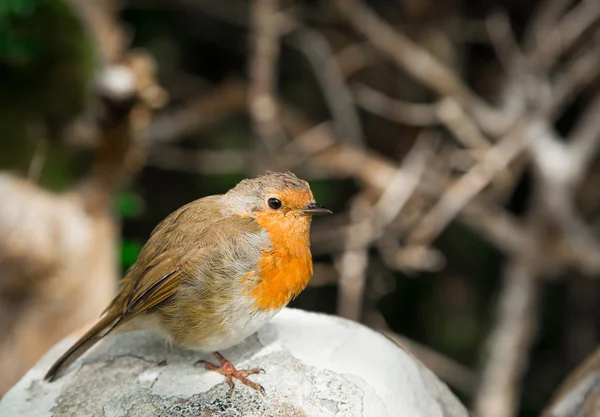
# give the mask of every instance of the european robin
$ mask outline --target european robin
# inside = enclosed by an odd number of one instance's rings
[[[223,374],[232,389],[234,379],[264,393],[263,387],[247,379],[248,375],[259,373],[260,369],[238,370],[218,352],[239,343],[255,332],[303,290],[312,276],[313,268],[310,247],[310,228],[312,216],[330,214],[329,210],[315,203],[309,184],[290,173],[269,173],[253,179],[246,179],[224,194],[205,197],[189,203],[168,216],[155,228],[136,261],[123,278],[121,288],[96,324],[84,335],[49,369],[45,380],[55,380],[60,372],[107,334],[143,330],[156,330],[174,344],[189,349],[213,353],[220,366],[199,360],[206,368]]]

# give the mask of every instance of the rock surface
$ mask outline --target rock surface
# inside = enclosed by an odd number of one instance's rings
[[[71,366],[61,378],[52,383],[43,382],[43,375],[56,358],[71,345],[75,338],[65,339],[53,348],[0,402],[0,416],[109,416],[113,417],[162,416],[253,416],[325,417],[466,416],[468,412],[443,383],[413,357],[380,334],[355,323],[339,318],[285,308],[268,324],[241,344],[221,353],[239,368],[262,367],[267,373],[250,377],[267,391],[265,397],[238,382],[232,394],[221,375],[192,365],[199,359],[215,360],[209,355],[170,347],[164,340],[149,331],[109,336]]]

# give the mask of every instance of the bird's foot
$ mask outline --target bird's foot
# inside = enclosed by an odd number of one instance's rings
[[[209,362],[203,360],[199,360],[195,365],[204,364],[205,369],[218,372],[225,376],[228,384],[230,387],[230,391],[232,391],[234,387],[234,383],[233,378],[237,379],[242,383],[256,390],[262,394],[265,395],[265,389],[259,384],[251,381],[246,377],[253,374],[263,373],[266,372],[262,369],[257,368],[245,370],[237,370],[232,363],[217,352],[213,352],[213,354],[220,364],[220,366],[217,366]]]

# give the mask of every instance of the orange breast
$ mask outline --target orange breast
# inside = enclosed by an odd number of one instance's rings
[[[260,283],[250,290],[250,294],[255,298],[255,307],[265,311],[279,309],[286,305],[306,287],[313,273],[313,267],[310,249],[309,235],[310,227],[310,218],[302,216],[288,216],[271,216],[257,216],[256,220],[269,234],[272,244],[272,249],[263,254],[259,263],[260,271]]]

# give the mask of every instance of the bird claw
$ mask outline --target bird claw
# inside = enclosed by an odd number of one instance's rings
[[[234,378],[241,382],[243,384],[257,391],[263,395],[265,395],[266,391],[260,384],[250,381],[247,376],[255,374],[266,374],[265,370],[261,368],[256,368],[245,370],[237,370],[230,361],[229,361],[219,354],[215,353],[215,355],[221,366],[216,366],[210,362],[203,360],[198,360],[193,366],[204,365],[205,369],[214,371],[226,376],[226,381],[229,386],[229,394],[231,394],[234,388]]]

